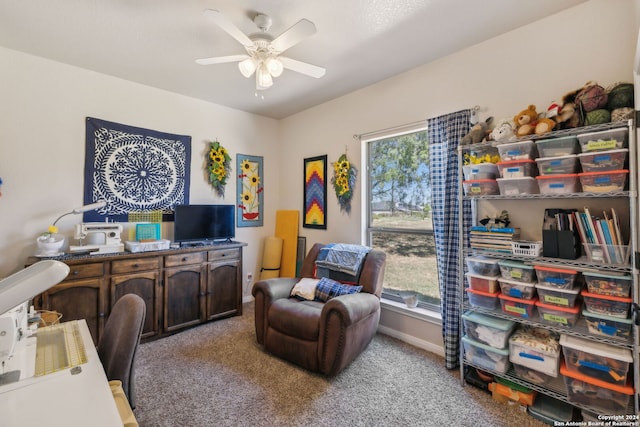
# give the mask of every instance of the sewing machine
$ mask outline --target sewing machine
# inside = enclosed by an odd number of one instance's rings
[[[0,280],[0,386],[34,376],[35,368],[36,340],[32,336],[38,325],[28,325],[29,317],[33,317],[33,311],[29,312],[29,303],[33,297],[63,280],[69,274],[69,267],[58,261],[48,260],[39,262],[4,279]]]
[[[124,251],[124,244],[122,243],[120,234],[123,230],[123,226],[118,223],[98,222],[76,223],[75,233],[74,237],[81,242],[79,245],[71,245],[69,249],[71,253],[86,252],[93,254],[115,253]]]

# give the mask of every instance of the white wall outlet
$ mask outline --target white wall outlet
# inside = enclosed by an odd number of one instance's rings
[[[253,277],[252,273],[247,273],[247,283],[251,283],[251,282],[253,278]]]

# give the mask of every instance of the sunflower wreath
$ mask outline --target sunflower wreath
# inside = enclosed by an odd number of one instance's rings
[[[209,181],[216,193],[220,197],[224,197],[224,192],[226,184],[231,172],[231,158],[229,155],[227,150],[216,140],[210,143],[210,146],[208,156],[208,163]]]
[[[341,210],[349,214],[351,210],[351,200],[353,196],[353,192],[355,188],[357,176],[357,170],[347,158],[346,154],[342,154],[336,162],[332,163],[333,169],[333,175],[331,182],[334,188]]]

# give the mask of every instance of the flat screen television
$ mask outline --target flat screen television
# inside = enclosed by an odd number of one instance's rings
[[[174,241],[184,246],[219,242],[226,241],[231,241],[235,236],[235,205],[176,205],[174,212]]]

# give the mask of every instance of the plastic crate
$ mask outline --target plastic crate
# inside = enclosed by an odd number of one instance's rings
[[[471,180],[463,181],[463,188],[466,195],[470,196],[493,195],[499,195],[499,188],[495,179],[481,179],[479,180]]]
[[[498,263],[500,267],[501,272],[501,276],[506,279],[516,280],[516,281],[528,283],[533,283],[535,280],[535,271],[533,266],[523,263],[525,262],[510,260],[503,260]]]
[[[501,196],[502,195],[509,196],[515,196],[525,194],[538,194],[539,190],[537,182],[534,177],[522,177],[520,178],[496,178]]]
[[[536,179],[538,183],[540,194],[570,194],[582,191],[581,190],[580,183],[578,178],[578,174],[556,174],[552,175],[545,175],[537,176]]]
[[[541,322],[557,326],[570,327],[574,326],[579,316],[580,308],[579,306],[569,307],[564,307],[546,304],[537,300],[536,305],[538,311],[539,319]]]
[[[514,160],[501,162],[497,163],[497,167],[498,167],[501,178],[513,178],[532,177],[537,175],[536,162],[530,159],[526,159],[522,160]]]
[[[536,293],[535,283],[526,283],[519,281],[503,278],[501,276],[498,280],[502,294],[515,298],[527,299],[531,299],[535,297]]]
[[[627,128],[621,128],[602,131],[586,133],[577,135],[581,150],[583,153],[597,151],[604,151],[623,148],[627,146],[627,139],[628,133]]]
[[[475,341],[464,335],[462,339],[465,360],[484,369],[501,373],[506,373],[510,367],[509,358],[509,351],[506,349],[499,349]]]
[[[537,371],[554,378],[558,377],[558,370],[560,362],[561,347],[559,343],[559,334],[544,328],[540,328],[524,326],[512,334],[509,340],[509,357],[511,362]]]
[[[577,155],[581,165],[583,172],[594,172],[618,170],[623,170],[625,166],[628,153],[628,149],[623,149],[613,150],[600,152],[582,153]]]
[[[632,302],[632,298],[626,298],[603,295],[593,294],[583,290],[581,293],[584,300],[585,308],[593,313],[602,314],[613,317],[625,319],[629,317],[629,313]]]
[[[586,322],[589,333],[603,336],[627,338],[630,334],[633,321],[630,319],[625,319],[613,317],[603,314],[597,313],[593,313],[586,309],[582,309],[582,315]]]
[[[557,289],[572,289],[578,272],[575,270],[566,269],[554,267],[549,267],[536,265],[534,267],[539,284],[556,288]]]
[[[582,272],[589,292],[595,294],[623,297],[628,297],[630,294],[632,279],[631,275],[618,275],[590,272]]]
[[[536,241],[511,241],[512,249],[512,253],[515,255],[533,256],[534,257],[540,256],[542,253],[542,242]]]
[[[537,156],[537,152],[535,144],[532,140],[526,140],[517,142],[501,144],[497,146],[501,161],[519,160],[528,159],[535,159]]]
[[[587,172],[578,174],[583,192],[603,193],[608,192],[623,191],[626,184],[629,172],[628,170],[617,170],[613,171]]]
[[[612,384],[621,385],[626,385],[630,365],[633,361],[631,350],[612,346],[607,344],[579,338],[562,334],[559,341],[562,347],[564,358],[566,368],[570,371],[583,374]]]
[[[463,173],[466,181],[467,180],[496,179],[499,175],[499,171],[497,166],[493,163],[481,163],[477,164],[472,164],[463,166]]]
[[[538,298],[542,303],[554,306],[566,307],[570,308],[576,306],[578,299],[578,295],[580,292],[580,287],[576,286],[568,288],[561,288],[554,286],[543,284],[539,282],[536,286],[536,290],[538,295]]]
[[[578,161],[576,155],[566,155],[568,156],[536,158],[536,161],[540,175],[567,174],[573,174],[578,172]]]
[[[495,348],[504,348],[508,347],[508,340],[517,324],[513,321],[498,318],[476,312],[467,312],[462,315],[463,322],[465,330],[465,335],[477,342],[485,344]]]
[[[532,319],[534,314],[535,302],[538,300],[534,298],[529,300],[519,298],[515,298],[502,294],[498,295],[501,305],[502,311],[506,314],[525,319]]]

